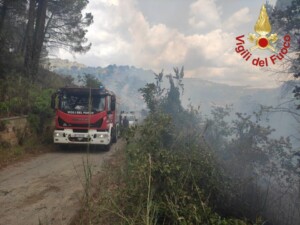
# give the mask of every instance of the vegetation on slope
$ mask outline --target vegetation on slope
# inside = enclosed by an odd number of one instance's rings
[[[221,203],[224,199],[230,185],[221,170],[214,154],[204,140],[197,110],[191,107],[187,110],[181,106],[180,93],[183,89],[182,80],[184,70],[175,69],[175,76],[167,75],[171,89],[165,90],[161,88],[164,73],[156,74],[156,83],[150,83],[140,90],[150,110],[150,114],[141,125],[126,132],[124,136],[127,142],[125,152],[120,153],[123,157],[120,168],[108,172],[106,180],[110,180],[87,201],[79,216],[74,220],[74,224],[101,224],[105,223],[114,224],[171,224],[218,224],[222,225],[237,224],[260,224],[259,220],[250,222],[243,218],[235,219],[229,215],[226,218],[216,211],[216,203]],[[101,184],[105,183],[102,178]]]
[[[50,72],[43,68],[48,51],[60,47],[73,52],[85,52],[90,49],[91,44],[87,43],[86,34],[86,29],[93,21],[93,17],[91,13],[82,14],[82,12],[89,2],[86,0],[63,0],[59,1],[49,0],[35,1],[37,0],[0,0],[0,113],[0,118],[24,115],[28,115],[29,128],[24,130],[25,134],[21,134],[18,141],[21,146],[11,149],[8,140],[0,140],[0,165],[3,165],[22,157],[34,147],[31,146],[52,141],[51,126],[53,115],[53,111],[50,107],[51,94],[59,87],[68,85],[72,85],[73,79],[68,76],[62,77]],[[5,130],[4,121],[0,126]]]

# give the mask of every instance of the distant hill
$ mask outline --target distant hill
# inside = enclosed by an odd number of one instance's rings
[[[154,76],[152,71],[140,69],[132,66],[122,66],[110,65],[106,67],[89,67],[75,62],[71,62],[67,60],[60,60],[58,59],[54,60],[50,59],[50,70],[62,75],[68,75],[72,76],[76,81],[78,77],[86,74],[90,74],[95,76],[110,90],[114,91],[117,95],[121,104],[121,109],[128,111],[136,111],[146,107],[141,96],[138,91],[138,89],[144,87],[147,82],[151,82]]]
[[[251,114],[259,109],[260,105],[271,105],[275,106],[284,101],[281,97],[281,88],[265,89],[259,89],[242,86],[233,86],[222,84],[212,82],[196,78],[184,78],[184,93],[182,99],[183,106],[187,106],[190,102],[195,106],[200,106],[200,110],[203,115],[210,115],[211,105],[217,105],[221,106],[233,104],[235,112],[241,112]],[[138,111],[147,107],[137,89],[144,87],[147,82],[154,82],[154,72],[150,70],[146,70],[132,66],[124,66],[110,65],[106,67],[89,67],[79,63],[56,59],[57,60],[50,60],[50,66],[51,70],[62,75],[71,75],[76,79],[78,75],[91,74],[99,78],[107,88],[113,91],[117,94],[120,104],[118,109],[128,111]],[[291,129],[293,122],[290,115],[286,114],[275,114],[270,116],[272,127],[279,131],[277,135],[293,135],[294,129]],[[166,78],[165,80],[165,86],[168,87]],[[161,72],[156,70],[156,73]]]
[[[89,67],[75,62],[71,62],[67,60],[51,59],[50,62],[50,69],[62,75],[70,75],[76,79],[79,75],[90,74],[94,75],[102,81],[107,88],[114,91],[121,99],[122,109],[127,110],[139,110],[145,106],[145,105],[137,89],[144,87],[147,82],[154,82],[154,72],[150,70],[146,70],[132,66],[124,66],[110,65],[106,67]],[[248,87],[240,86],[233,86],[211,82],[196,78],[184,78],[184,87],[183,104],[186,105],[191,102],[195,105],[199,105],[204,113],[208,113],[212,104],[218,105],[233,104],[241,110],[246,112],[258,104],[265,104],[273,102],[277,99],[273,97],[278,95],[278,89],[252,89]],[[166,88],[167,86],[167,80],[165,80]]]
[[[74,67],[75,68],[82,68],[87,67],[83,64],[81,64],[76,62],[72,62],[68,60],[64,59],[48,59],[47,62],[49,65],[49,69],[52,70],[56,70],[57,68],[62,69],[60,68],[70,69]]]

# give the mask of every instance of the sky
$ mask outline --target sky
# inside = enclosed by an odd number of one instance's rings
[[[272,72],[273,68],[262,69],[252,65],[235,52],[236,42],[236,37],[243,34],[247,37],[248,33],[254,33],[254,26],[258,18],[260,10],[266,0],[223,0],[91,0],[85,12],[91,12],[94,17],[94,22],[88,29],[87,38],[92,44],[90,51],[85,54],[71,54],[62,49],[54,53],[57,57],[74,61],[90,66],[99,66],[104,67],[111,64],[135,66],[139,68],[150,69],[157,73],[163,69],[166,73],[170,73],[173,67],[179,67],[184,66],[185,72],[185,77],[201,78],[202,79],[225,84],[265,88],[275,87],[281,84],[282,78]],[[269,2],[275,5],[275,0]],[[258,55],[261,50],[256,50]]]

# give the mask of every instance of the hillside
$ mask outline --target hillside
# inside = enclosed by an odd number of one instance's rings
[[[245,86],[232,86],[204,80],[197,78],[183,78],[184,90],[182,98],[182,103],[184,107],[191,103],[195,106],[200,106],[200,110],[203,115],[209,115],[212,106],[218,106],[233,105],[233,112],[232,116],[234,116],[234,112],[240,112],[250,114],[260,109],[260,105],[274,106],[278,105],[285,100],[281,93],[282,88],[264,89],[252,88]],[[147,82],[154,82],[154,72],[158,73],[161,71],[152,71],[125,65],[120,66],[116,65],[110,65],[106,67],[89,67],[79,63],[66,60],[55,59],[57,60],[50,60],[50,68],[55,72],[62,75],[70,75],[76,79],[80,75],[89,74],[94,75],[102,81],[107,88],[114,91],[119,98],[120,105],[119,109],[127,111],[138,111],[147,107],[137,89],[144,87]],[[273,134],[277,137],[284,136],[294,136],[297,132],[296,128],[293,126],[294,122],[292,116],[288,114],[279,113],[270,115],[270,123],[277,131]],[[165,77],[165,87],[167,87],[168,83]]]
[[[132,66],[124,66],[110,65],[106,67],[90,67],[66,60],[54,59],[50,60],[51,70],[63,75],[70,75],[76,79],[77,79],[79,75],[89,74],[94,75],[102,81],[106,87],[116,92],[122,98],[122,108],[138,110],[145,106],[142,101],[138,92],[138,89],[144,86],[148,82],[154,82],[154,72],[158,73],[159,71],[146,70]],[[183,81],[184,85],[183,104],[187,105],[190,100],[195,105],[200,105],[203,112],[208,113],[212,104],[220,105],[233,104],[242,109],[249,108],[251,104],[264,104],[276,101],[274,97],[279,95],[279,89],[256,89],[243,86],[233,86],[211,82],[197,78],[184,78]],[[248,104],[244,105],[245,101]]]

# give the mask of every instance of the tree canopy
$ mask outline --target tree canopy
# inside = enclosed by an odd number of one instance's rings
[[[91,46],[86,37],[87,29],[93,21],[93,17],[91,13],[85,13],[84,16],[82,12],[88,4],[88,0],[0,0],[0,43],[1,51],[0,56],[1,68],[7,67],[4,65],[14,62],[19,65],[23,60],[23,65],[20,71],[34,82],[39,68],[40,59],[47,56],[49,48],[63,48],[73,52],[85,52],[89,50]],[[7,74],[8,70],[0,69],[0,78]],[[13,70],[16,66],[16,65],[13,66]]]
[[[288,72],[293,75],[293,79],[288,82],[287,84],[292,87],[293,92],[296,102],[296,107],[299,111],[300,107],[300,86],[299,82],[300,74],[300,0],[293,0],[292,3],[285,8],[281,8],[277,7],[278,5],[273,8],[271,14],[270,18],[273,25],[276,31],[282,36],[289,33],[292,37],[292,42],[290,50],[291,52],[290,57],[288,61]]]

